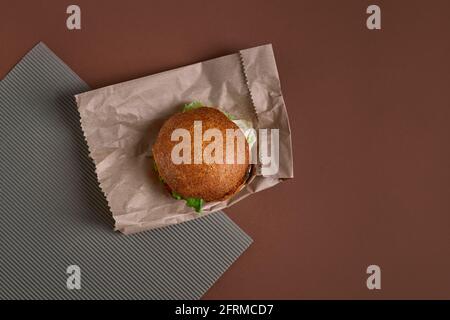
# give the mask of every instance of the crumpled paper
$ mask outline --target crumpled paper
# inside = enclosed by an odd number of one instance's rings
[[[116,229],[126,234],[157,228],[190,220],[200,216],[192,208],[186,206],[185,201],[174,200],[160,182],[153,170],[152,159],[149,155],[151,148],[164,121],[173,114],[180,111],[183,105],[195,101],[199,101],[208,106],[217,106],[239,119],[251,121],[254,129],[266,128],[279,129],[279,170],[275,175],[263,176],[260,170],[254,170],[254,174],[242,190],[226,201],[205,203],[201,215],[226,208],[254,193],[271,187],[288,178],[293,178],[293,166],[291,136],[287,112],[281,91],[279,78],[271,44],[239,51],[233,54],[79,94],[75,96],[81,119],[81,125],[90,151],[90,155],[94,162],[99,183],[106,197],[114,219]]]

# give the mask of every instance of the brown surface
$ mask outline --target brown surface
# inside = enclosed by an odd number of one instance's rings
[[[73,1],[1,1],[0,34],[0,76],[4,76],[22,56],[41,39],[94,88],[218,56],[269,42],[273,43],[292,127],[296,179],[252,196],[226,211],[256,241],[204,297],[209,299],[222,298],[450,298],[450,40],[450,1],[376,1],[382,8],[382,31],[368,31],[365,26],[365,8],[373,1],[227,1],[220,4],[216,1],[76,1],[82,8],[82,31],[68,31],[65,27],[65,8]],[[382,267],[382,291],[367,291],[365,269],[372,263]]]

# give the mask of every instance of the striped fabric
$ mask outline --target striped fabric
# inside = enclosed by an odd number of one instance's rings
[[[42,43],[33,48],[0,83],[0,135],[1,139],[0,168],[1,179],[0,186],[0,299],[199,299],[253,241],[221,211],[186,223],[129,236],[113,232],[113,222],[105,199],[98,186],[95,174],[79,124],[79,118],[73,95],[90,89],[85,83]],[[67,290],[67,268],[72,264],[81,268],[81,290]]]

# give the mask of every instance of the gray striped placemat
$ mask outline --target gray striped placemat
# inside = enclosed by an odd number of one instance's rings
[[[93,166],[79,124],[79,118],[73,98],[74,94],[88,90],[88,86],[42,43],[32,49],[0,83],[0,130],[1,142],[0,163],[1,177],[0,200],[0,299],[199,299],[253,241],[221,211],[189,222],[128,236],[113,232],[113,222],[105,199],[98,186]],[[66,281],[69,276],[66,272],[69,265],[78,265],[81,271],[81,289],[67,290]]]

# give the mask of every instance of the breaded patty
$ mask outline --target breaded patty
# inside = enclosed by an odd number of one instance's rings
[[[247,178],[249,167],[249,147],[244,135],[237,125],[218,109],[207,107],[202,107],[184,112],[176,113],[165,122],[160,130],[152,150],[155,162],[160,176],[171,189],[185,198],[202,198],[205,202],[223,200],[229,197],[239,190]],[[222,132],[223,140],[223,164],[214,163],[210,164],[203,163],[199,164],[193,164],[194,155],[194,121],[202,120],[202,133],[211,128],[215,128]],[[171,158],[172,149],[180,141],[171,141],[172,131],[178,128],[183,128],[189,131],[191,136],[191,164],[174,164]],[[231,164],[226,164],[226,129],[237,129],[237,135],[243,138],[244,143],[239,144],[238,139],[234,138],[235,161]],[[237,164],[237,152],[244,152],[245,158],[242,164]],[[211,141],[202,141],[202,152]]]

